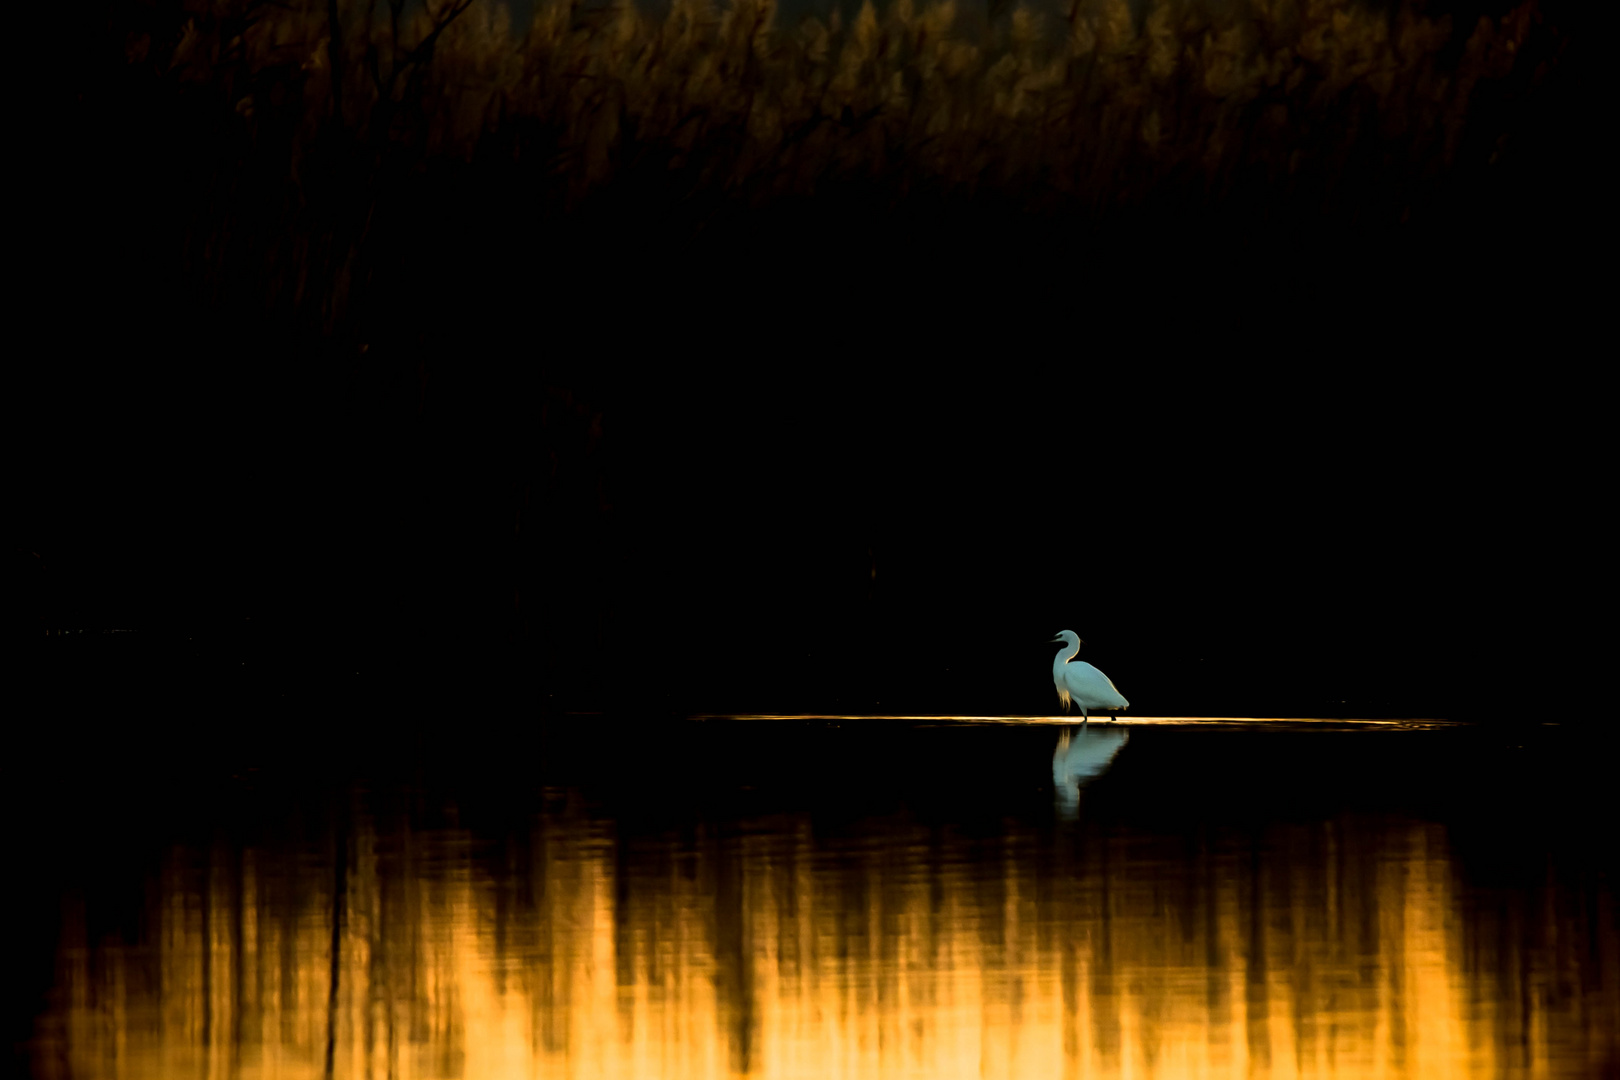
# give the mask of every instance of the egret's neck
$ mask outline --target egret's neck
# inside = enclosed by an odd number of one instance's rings
[[[1079,642],[1075,642],[1073,646],[1066,651],[1060,650],[1055,656],[1053,664],[1054,669],[1060,668],[1074,658],[1080,650],[1081,646]]]

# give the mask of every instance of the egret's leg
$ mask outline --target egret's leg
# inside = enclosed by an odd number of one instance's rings
[[[1087,708],[1083,704],[1081,705],[1083,718],[1082,727],[1085,727],[1089,721],[1089,716]]]

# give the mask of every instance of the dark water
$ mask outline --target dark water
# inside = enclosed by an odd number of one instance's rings
[[[39,935],[20,963],[33,977],[26,1056],[37,1077],[1102,1077],[1587,1077],[1613,1075],[1620,1060],[1620,954],[1612,807],[1598,744],[1569,728],[1540,726],[1509,732],[1417,724],[1055,724],[905,719],[708,718],[652,725],[576,715],[509,735],[460,718],[335,746],[316,728],[255,730],[245,749],[207,760],[170,751],[69,760],[8,777],[22,853],[7,873]]]

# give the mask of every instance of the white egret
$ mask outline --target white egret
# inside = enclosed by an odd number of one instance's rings
[[[1082,709],[1083,724],[1088,723],[1090,710],[1125,710],[1130,704],[1119,692],[1110,679],[1099,670],[1088,663],[1073,661],[1083,643],[1073,631],[1063,630],[1050,643],[1064,643],[1066,648],[1055,655],[1052,670],[1054,683],[1065,713],[1070,712],[1071,702]]]

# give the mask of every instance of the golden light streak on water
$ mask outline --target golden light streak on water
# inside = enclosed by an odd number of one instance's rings
[[[1442,719],[1280,718],[1116,716],[1098,713],[1090,718],[1090,723],[1127,726],[1241,726],[1248,730],[1259,730],[1267,727],[1356,728],[1406,730],[1425,730],[1464,726],[1455,722]],[[1073,715],[1008,716],[877,714],[723,714],[694,716],[693,720],[754,721],[902,721],[912,723],[1075,726],[1082,721],[1077,712]]]
[[[416,833],[355,816],[340,877],[330,859],[252,847],[174,852],[155,883],[136,939],[87,941],[83,920],[71,918],[60,955],[59,1000],[41,1028],[41,1077],[286,1080],[325,1076],[329,1037],[334,1077],[459,1078],[981,1078],[1078,1077],[1368,1080],[1587,1076],[1616,1059],[1620,956],[1612,895],[1602,891],[1599,910],[1559,911],[1554,899],[1493,910],[1467,903],[1440,825],[1346,817],[1310,825],[1267,825],[1263,845],[1228,838],[1191,854],[1150,835],[1098,835],[1077,846],[1018,831],[986,839],[898,820],[867,841],[818,837],[808,818],[785,815],[733,833],[623,840],[573,806],[543,813],[529,834],[492,856],[460,829]],[[333,918],[340,943],[334,991]]]

